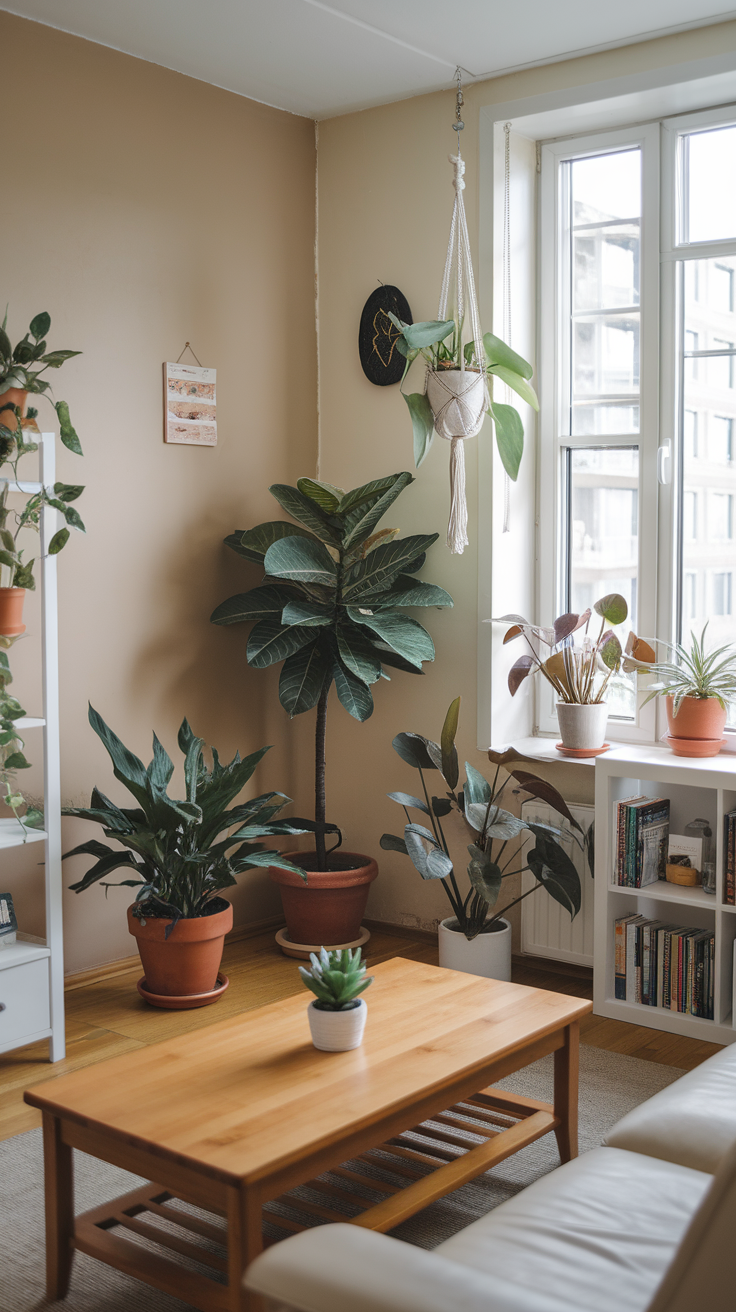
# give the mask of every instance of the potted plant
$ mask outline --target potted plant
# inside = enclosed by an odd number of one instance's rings
[[[0,797],[24,828],[38,828],[43,826],[43,812],[35,806],[27,804],[23,794],[19,791],[15,777],[17,771],[30,768],[24,754],[24,741],[18,732],[17,721],[27,714],[18,701],[8,690],[13,680],[6,650],[15,642],[14,638],[0,635]],[[26,812],[21,816],[18,810],[25,805]]]
[[[370,856],[337,850],[342,840],[338,827],[326,820],[325,757],[328,696],[334,682],[339,701],[357,721],[365,721],[373,712],[371,686],[393,668],[421,675],[423,662],[434,658],[434,645],[427,631],[404,611],[408,608],[453,606],[448,592],[415,578],[437,533],[397,537],[398,528],[376,529],[379,522],[413,477],[404,471],[348,491],[305,477],[295,488],[278,483],[269,490],[295,522],[275,521],[229,535],[224,541],[241,556],[266,570],[261,584],[220,604],[210,617],[215,624],[254,623],[246,649],[248,664],[259,669],[283,661],[279,685],[280,703],[292,717],[316,707],[315,818],[296,821],[315,833],[315,851],[288,854],[290,860],[307,873],[306,884],[292,871],[274,868],[269,874],[279,885],[291,945],[353,946],[358,938],[370,882],[377,877],[378,867]],[[325,835],[337,834],[337,843],[327,852]]]
[[[215,1001],[227,987],[227,977],[218,977],[225,935],[233,925],[232,905],[219,894],[236,883],[236,876],[250,868],[283,864],[303,877],[277,850],[262,850],[261,838],[303,832],[289,822],[273,820],[290,798],[273,791],[228,809],[269,748],[263,748],[241,760],[239,753],[225,766],[214,749],[212,770],[207,768],[203,754],[204,740],[195,736],[185,718],[177,740],[184,757],[186,800],[172,800],[167,791],[175,766],[154,734],[152,760],[147,769],[110,729],[91,705],[88,718],[111,758],[114,776],[124,785],[137,804],[131,809],[117,806],[95,787],[89,808],[65,807],[61,813],[100,823],[106,836],[120,846],[112,847],[92,839],[65,853],[64,858],[88,854],[96,859],[82,879],[70,886],[77,894],[100,881],[105,888],[122,885],[139,889],[135,903],[128,910],[128,929],[137,940],[145,975],[138,985],[139,992],[152,1005],[172,1009],[194,1008]],[[114,886],[104,881],[117,868],[131,875]]]
[[[541,673],[558,695],[557,711],[562,743],[557,745],[561,751],[576,756],[591,756],[603,750],[608,714],[605,695],[612,677],[618,674],[624,664],[624,655],[618,638],[611,627],[621,625],[628,616],[628,602],[619,594],[612,593],[595,602],[594,611],[602,618],[597,638],[588,635],[592,614],[589,608],[581,614],[567,613],[557,618],[551,628],[532,625],[523,616],[510,614],[500,617],[499,622],[513,622],[504,637],[504,645],[522,636],[529,650],[514,663],[508,675],[508,686],[513,697],[529,674]],[[574,635],[582,632],[582,641],[576,646]]]
[[[8,483],[0,494],[0,635],[17,636],[26,631],[23,621],[23,608],[26,589],[35,589],[34,567],[35,559],[25,562],[23,549],[17,546],[19,534],[25,529],[39,530],[41,512],[44,504],[62,512],[67,524],[84,533],[85,527],[76,509],[69,503],[77,499],[85,489],[81,486],[55,483],[53,497],[44,488],[29,496],[20,512],[8,507]],[[62,550],[70,535],[68,527],[63,527],[52,536],[49,546],[49,554],[53,555]],[[20,446],[15,461],[11,461],[15,469],[19,457],[36,447],[31,444]],[[11,515],[14,522],[11,529]]]
[[[381,848],[407,854],[423,879],[441,880],[454,914],[439,923],[439,949],[441,966],[493,978],[510,980],[511,956],[511,926],[505,917],[510,908],[543,887],[574,918],[582,905],[578,871],[558,840],[564,832],[560,827],[524,821],[501,805],[503,793],[512,778],[523,792],[550,803],[572,826],[566,834],[583,846],[574,831],[583,832],[558,791],[550,784],[523,770],[505,768],[516,757],[512,748],[502,753],[487,752],[496,768],[492,785],[467,761],[465,783],[458,793],[459,765],[455,743],[461,698],[456,698],[448,709],[439,744],[416,733],[400,733],[392,742],[400,758],[419,772],[424,799],[398,791],[387,795],[403,807],[407,818],[403,837],[384,833]],[[442,821],[453,812],[462,817],[469,837],[468,890],[462,893]],[[533,887],[495,911],[504,880],[529,870],[537,880]],[[424,772],[437,769],[446,786],[445,797],[430,796]],[[526,833],[531,833],[536,841],[523,863],[517,842]],[[427,822],[412,821],[410,810],[418,810]]]
[[[358,996],[372,983],[374,977],[366,976],[366,967],[361,960],[361,949],[334,951],[328,951],[323,947],[318,954],[310,954],[311,968],[298,967],[304,984],[317,996],[308,1006],[307,1013],[313,1045],[323,1051],[349,1051],[361,1045],[367,1014],[366,1001]]]
[[[533,373],[531,365],[493,334],[485,333],[479,350],[473,340],[462,346],[462,323],[453,319],[406,324],[390,312],[390,318],[400,333],[395,346],[407,358],[402,383],[412,363],[420,356],[426,365],[425,392],[404,395],[413,423],[415,465],[419,466],[429,451],[435,431],[449,439],[459,433],[469,438],[478,434],[487,412],[493,420],[499,456],[510,478],[516,481],[523,452],[524,433],[522,420],[514,407],[492,400],[488,393],[487,376],[497,377],[537,411],[538,399],[529,381]]]
[[[736,647],[728,644],[711,651],[706,651],[707,622],[700,637],[692,633],[689,651],[684,645],[654,640],[674,654],[673,661],[640,660],[630,658],[633,665],[654,675],[658,681],[650,686],[643,704],[658,696],[665,696],[669,732],[668,741],[674,753],[683,756],[715,756],[722,748],[729,704],[736,702]]]
[[[13,347],[7,332],[7,310],[0,332],[0,437],[2,441],[0,457],[6,460],[14,441],[22,442],[22,421],[25,415],[28,394],[45,395],[51,391],[51,383],[41,376],[50,369],[59,369],[69,359],[79,355],[79,351],[61,350],[48,351],[46,338],[52,322],[47,311],[34,316],[25,337]],[[66,401],[51,402],[58,417],[61,441],[71,450],[81,455],[82,448],[71,421]]]

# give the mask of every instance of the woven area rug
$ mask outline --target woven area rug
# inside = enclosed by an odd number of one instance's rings
[[[43,1169],[41,1131],[32,1131],[0,1143],[0,1208],[4,1258],[0,1290],[1,1312],[30,1312],[51,1306],[71,1312],[183,1312],[189,1305],[146,1286],[80,1253],[76,1253],[69,1297],[63,1304],[48,1305],[44,1297]],[[559,1164],[554,1136],[549,1135],[407,1221],[391,1233],[403,1240],[431,1249]],[[599,1145],[608,1129],[626,1112],[678,1078],[683,1071],[587,1046],[581,1046],[580,1105],[580,1153]],[[76,1211],[83,1211],[140,1185],[139,1178],[76,1151]],[[552,1100],[552,1058],[546,1058],[500,1083],[500,1087],[531,1097]]]

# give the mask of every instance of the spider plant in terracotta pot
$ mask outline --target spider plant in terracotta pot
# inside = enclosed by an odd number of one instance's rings
[[[90,705],[89,721],[111,757],[114,774],[137,803],[133,809],[116,805],[95,787],[89,807],[65,807],[62,814],[96,822],[115,848],[91,839],[66,852],[63,859],[86,854],[96,859],[84,876],[69,887],[78,894],[100,881],[103,887],[126,886],[138,889],[135,903],[128,910],[128,929],[137,940],[145,973],[137,989],[150,1004],[170,1009],[187,1009],[213,1003],[227,987],[227,978],[219,974],[225,934],[233,927],[232,905],[220,895],[245,870],[282,864],[299,878],[305,876],[277,851],[263,850],[262,837],[303,833],[298,824],[274,819],[290,798],[273,791],[230,808],[269,748],[263,748],[241,760],[239,753],[225,766],[214,749],[212,770],[207,769],[203,754],[204,740],[195,736],[185,718],[177,740],[184,757],[186,800],[171,799],[167,790],[175,766],[154,734],[152,760],[147,768],[121,741]],[[104,881],[118,868],[130,875],[114,886]]]
[[[581,614],[569,612],[558,617],[551,628],[534,626],[521,615],[509,614],[500,617],[498,622],[512,622],[504,637],[504,645],[522,637],[529,650],[513,664],[508,676],[509,690],[514,697],[528,675],[539,674],[551,685],[558,697],[557,708],[563,751],[582,756],[599,752],[604,744],[608,712],[605,695],[612,677],[622,669],[624,656],[620,642],[612,628],[625,622],[628,614],[628,602],[619,594],[612,593],[596,601],[593,609],[602,620],[597,636],[589,634],[592,612],[589,608]]]
[[[315,851],[288,854],[291,860],[307,872],[306,885],[292,872],[274,869],[270,876],[279,884],[290,943],[305,950],[308,945],[343,946],[357,941],[370,885],[379,871],[372,856],[337,850],[342,842],[339,827],[326,819],[325,755],[328,699],[333,683],[340,703],[360,723],[373,713],[371,686],[394,669],[421,675],[423,662],[434,659],[434,645],[428,632],[405,611],[417,607],[449,607],[454,603],[446,590],[416,579],[437,533],[398,537],[398,528],[377,529],[378,523],[413,478],[404,471],[348,491],[304,477],[295,487],[278,484],[269,489],[280,505],[296,522],[274,521],[224,539],[233,550],[266,572],[259,586],[224,601],[210,617],[215,624],[253,623],[246,650],[248,663],[258,669],[283,661],[279,684],[279,701],[291,717],[316,709],[315,788],[315,819],[294,821],[315,832]],[[325,841],[328,834],[338,835],[336,844],[328,852]]]
[[[513,780],[524,793],[548,802],[572,826],[565,836],[583,833],[557,789],[522,768],[508,768],[516,756],[512,748],[502,753],[487,752],[496,769],[491,784],[467,761],[465,783],[458,792],[459,766],[455,743],[461,698],[456,698],[447,711],[439,744],[416,733],[400,733],[392,745],[403,761],[418,771],[424,798],[398,791],[387,795],[404,809],[407,821],[402,837],[384,833],[380,847],[407,855],[423,880],[440,879],[454,914],[439,924],[440,965],[492,978],[511,979],[511,926],[505,914],[521,900],[542,888],[574,918],[581,906],[580,879],[574,864],[558,841],[564,830],[552,825],[531,823],[516,816],[502,805],[504,791]],[[455,812],[463,819],[467,832],[469,861],[467,869],[469,888],[464,893],[458,882],[458,871],[441,821]],[[505,879],[530,871],[537,881],[530,889],[496,909]],[[437,770],[446,786],[445,796],[430,796],[424,772]],[[518,839],[532,833],[536,843],[523,860],[518,848]],[[419,810],[420,822],[413,821],[409,812]]]
[[[728,644],[711,651],[706,650],[707,622],[699,638],[692,633],[689,650],[684,644],[655,641],[673,654],[674,659],[666,661],[633,661],[634,665],[654,675],[657,681],[649,687],[643,705],[657,696],[665,696],[669,733],[668,742],[675,754],[685,756],[712,756],[717,754],[725,741],[723,737],[729,706],[736,702],[736,646]]]

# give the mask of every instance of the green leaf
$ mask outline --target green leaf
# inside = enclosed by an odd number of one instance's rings
[[[307,478],[302,478],[297,481],[297,490],[317,503],[322,509],[331,515],[335,513],[345,493],[342,489],[337,488],[332,485]]]
[[[348,604],[359,604],[362,599],[370,596],[383,600],[380,594],[400,572],[406,571],[440,536],[436,534],[414,535],[380,545],[346,575],[342,591],[343,599]]]
[[[66,505],[63,502],[59,504],[63,507],[62,512],[67,523],[81,532],[86,532],[84,524],[76,509],[72,506]]]
[[[4,769],[8,771],[12,771],[20,769],[30,768],[30,764],[26,759],[22,752],[17,751],[10,754],[5,760],[4,765]]]
[[[455,320],[437,321],[425,321],[409,325],[404,324],[389,310],[389,316],[396,327],[401,329],[404,340],[410,350],[418,350],[435,344],[445,339],[455,328]]]
[[[595,612],[612,625],[617,626],[625,621],[628,615],[628,606],[624,597],[616,593],[611,593],[596,601],[594,605]]]
[[[284,625],[279,618],[272,617],[258,622],[249,635],[246,651],[248,663],[255,668],[265,668],[284,659],[301,648],[314,641],[315,636],[313,628]]]
[[[380,611],[376,613],[366,613],[355,607],[350,607],[347,612],[353,622],[369,628],[376,633],[396,651],[419,669],[424,660],[434,660],[435,650],[433,641],[423,626],[409,617],[389,611]]]
[[[47,336],[51,322],[50,315],[46,312],[41,312],[34,317],[30,323],[29,330],[35,341],[38,341]]]
[[[502,876],[500,868],[491,858],[490,853],[484,851],[472,843],[468,848],[471,859],[468,866],[468,874],[472,887],[490,907],[495,906],[502,884]]]
[[[552,784],[533,775],[522,769],[514,769],[510,771],[513,778],[517,780],[524,791],[537,798],[546,802],[568,820],[575,829],[582,833],[582,828],[572,814],[567,804],[562,796]]]
[[[68,528],[62,528],[54,534],[49,544],[48,553],[50,555],[58,554],[63,548],[69,540],[70,533]]]
[[[514,407],[494,402],[489,411],[494,421],[498,452],[506,472],[513,481],[517,480],[520,465],[523,453],[524,439],[523,421]]]
[[[455,789],[459,778],[458,759],[455,741],[458,725],[461,699],[459,695],[450,705],[446,715],[441,734],[442,774],[451,790]]]
[[[16,566],[13,579],[13,586],[23,588],[30,590],[35,590],[35,579],[33,573],[33,569],[35,562],[35,558],[30,561]]]
[[[404,732],[394,737],[392,745],[397,754],[408,764],[414,768],[432,770],[437,768],[430,756],[427,749],[427,739],[417,734],[410,732]]]
[[[449,856],[442,850],[434,849],[427,854],[427,869],[429,877],[442,879],[449,876],[453,870],[453,863]]]
[[[572,920],[580,909],[581,901],[581,893],[579,876],[573,862],[564,850],[553,838],[539,831],[535,833],[536,846],[527,853],[527,863],[534,875],[545,887],[552,897],[570,912]]]
[[[405,855],[409,855],[405,840],[397,836],[386,833],[380,838],[380,847],[384,850],[401,852]]]
[[[58,482],[54,486],[54,491],[57,497],[62,501],[68,503],[74,501],[83,493],[85,489],[83,485],[69,485]]]
[[[17,564],[17,556],[15,551],[7,551],[0,548],[0,564],[12,568]]]
[[[374,501],[378,499],[394,485],[400,474],[395,474],[379,480],[375,480],[350,491],[343,496],[337,510],[337,514],[342,517],[349,512],[357,509],[368,501]]]
[[[210,618],[211,622],[222,625],[253,621],[273,617],[280,617],[285,606],[293,595],[292,591],[285,586],[275,584],[262,586],[252,589],[248,592],[235,595],[219,605],[213,612]]]
[[[353,717],[361,722],[365,721],[372,715],[374,707],[372,694],[366,684],[343,665],[341,661],[336,661],[333,668],[333,673],[337,694],[341,703]]]
[[[259,525],[250,530],[236,532],[227,536],[223,541],[233,551],[256,564],[262,565],[267,551],[274,542],[289,537],[300,537],[315,540],[312,534],[300,526],[283,521],[270,521]]]
[[[466,780],[464,794],[466,804],[475,803],[486,807],[491,797],[491,786],[480,773],[480,772],[467,762],[465,762]]]
[[[340,531],[329,522],[329,517],[314,500],[297,489],[284,484],[274,484],[268,489],[286,512],[305,526],[319,538],[336,546],[340,544],[341,536]]]
[[[332,625],[334,618],[334,607],[323,605],[309,600],[291,600],[283,609],[282,622],[286,624],[316,627],[322,627]]]
[[[317,583],[333,589],[336,583],[337,569],[335,562],[321,543],[314,540],[292,537],[279,540],[269,547],[264,560],[265,569],[270,576],[286,578],[301,583]]]
[[[83,451],[77,434],[71,423],[68,404],[64,401],[58,401],[53,404],[59,420],[61,441],[67,448],[77,454],[82,455]]]
[[[146,773],[151,782],[158,787],[165,789],[170,781],[174,771],[173,763],[154,732],[153,737],[153,758],[148,767]]]
[[[342,543],[343,549],[347,551],[364,542],[371,534],[376,525],[400,494],[414,480],[409,472],[405,472],[398,475],[390,488],[371,506],[346,535]]]
[[[408,394],[401,392],[410,412],[413,429],[413,443],[415,466],[419,467],[430,450],[434,436],[434,418],[427,395],[423,393],[416,393]]]
[[[424,801],[412,795],[402,792],[391,792],[386,795],[391,799],[395,801],[400,805],[406,808],[413,808],[418,809],[428,815],[430,814],[430,810]]]
[[[306,645],[286,659],[281,671],[279,685],[279,698],[282,705],[292,718],[297,715],[309,710],[317,704],[329,669],[329,663],[320,646],[319,641],[315,640],[311,646]]]
[[[527,381],[511,370],[499,364],[491,367],[489,373],[497,376],[508,386],[518,393],[524,401],[532,407],[535,411],[539,411],[539,403],[535,391]]]
[[[373,647],[383,666],[404,671],[415,676],[424,677],[424,670],[407,661],[382,641],[376,639]],[[383,677],[389,678],[384,672]]]
[[[416,606],[427,607],[454,607],[454,602],[449,593],[439,586],[423,583],[414,582],[412,586],[407,586],[405,590],[400,592],[391,592],[386,598],[386,605],[403,608]]]
[[[604,634],[604,640],[600,648],[599,653],[602,660],[607,667],[614,670],[618,668],[622,657],[622,650],[621,645],[616,635],[611,632],[607,637]]]
[[[337,631],[337,640],[339,655],[344,665],[359,679],[368,684],[374,683],[380,678],[381,670],[380,658],[364,629],[349,623],[338,624]]]
[[[532,366],[499,338],[490,333],[485,333],[483,339],[487,360],[490,366],[497,365],[504,366],[525,379],[531,379],[533,372]]]
[[[13,354],[13,349],[9,338],[4,328],[0,327],[0,359],[10,362]],[[5,384],[2,389],[5,390]]]

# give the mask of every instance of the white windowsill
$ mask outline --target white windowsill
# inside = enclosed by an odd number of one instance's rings
[[[519,759],[535,760],[539,762],[594,767],[597,759],[605,759],[610,753],[602,753],[599,757],[577,758],[566,757],[556,749],[557,736],[538,736],[521,738],[508,745],[519,753]],[[686,764],[701,760],[708,763],[728,762],[729,767],[733,764],[736,753],[730,748],[723,749],[716,757],[706,758],[687,758],[675,757],[666,743],[648,744],[635,744],[616,741],[611,737],[610,742],[611,753],[620,748],[630,752],[639,752],[643,755],[652,754],[666,756],[669,760],[682,761]],[[495,748],[492,750],[504,750],[504,748]]]

